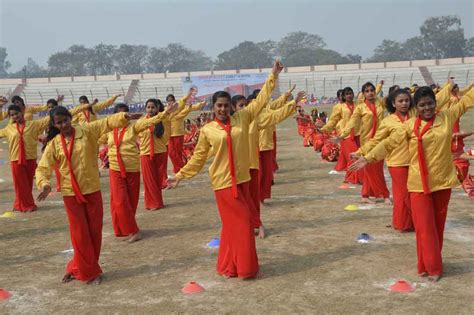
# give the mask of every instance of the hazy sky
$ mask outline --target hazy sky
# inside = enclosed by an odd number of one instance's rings
[[[169,43],[179,42],[190,48],[202,50],[212,57],[244,40],[261,41],[269,39],[278,40],[291,31],[302,31],[318,34],[324,38],[329,48],[344,54],[361,54],[364,58],[372,55],[373,49],[384,39],[403,40],[418,34],[420,26],[426,17],[452,14],[461,17],[466,37],[474,37],[474,0],[445,0],[441,1],[411,0],[390,1],[386,0],[334,0],[330,1],[306,0],[263,0],[259,1],[239,0],[190,0],[186,1],[140,0],[62,0],[0,0],[0,46],[7,47],[8,59],[13,65],[12,70],[17,70],[25,64],[28,57],[32,57],[41,65],[46,66],[49,55],[75,44],[83,44],[90,47],[100,43],[115,44],[145,44],[151,46],[165,46]]]

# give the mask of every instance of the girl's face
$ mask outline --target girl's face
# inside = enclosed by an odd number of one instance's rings
[[[172,97],[168,97],[166,100],[166,101],[168,105],[168,106],[174,103],[175,101],[176,100]]]
[[[375,90],[372,86],[367,86],[363,92],[365,99],[370,102],[374,102],[375,100]]]
[[[427,121],[433,118],[434,114],[435,116],[436,102],[431,97],[425,96],[419,99],[417,105],[416,103],[416,108],[419,114],[423,120]]]
[[[242,100],[239,100],[236,104],[234,108],[235,111],[238,111],[246,107],[247,103],[248,102],[244,99],[240,99]]]
[[[454,95],[458,95],[459,91],[459,87],[456,87],[452,89],[452,94]]]
[[[22,123],[23,121],[23,114],[24,113],[13,110],[10,110],[9,113],[9,115],[11,119],[14,123]]]
[[[54,126],[59,129],[61,134],[68,135],[72,132],[72,127],[73,129],[71,122],[72,121],[71,117],[64,115],[55,115],[53,118],[54,122]]]
[[[397,112],[401,113],[402,114],[406,114],[408,111],[410,107],[410,99],[408,95],[406,94],[400,94],[395,98],[394,102],[394,106]]]
[[[217,119],[223,122],[227,120],[230,115],[231,106],[230,104],[230,100],[226,97],[218,97],[213,107],[213,111]]]
[[[346,102],[352,103],[354,98],[354,93],[350,91],[347,91],[344,95]]]
[[[152,116],[156,115],[158,111],[158,109],[153,102],[148,102],[146,105],[146,109],[145,107],[146,113],[147,115]]]

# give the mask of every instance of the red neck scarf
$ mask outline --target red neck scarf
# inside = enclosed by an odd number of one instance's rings
[[[16,127],[19,135],[19,157],[18,164],[21,165],[26,165],[26,160],[25,149],[24,138],[23,136],[26,123],[24,121],[21,123],[16,123]]]
[[[345,103],[348,109],[350,110],[351,114],[352,115],[354,111],[354,103]],[[355,135],[354,132],[354,128],[351,129],[350,138],[352,140],[354,140]]]
[[[60,136],[63,151],[67,160],[68,168],[69,168],[70,178],[74,194],[78,203],[87,203],[87,201],[84,196],[83,196],[78,183],[75,176],[74,171],[72,164],[72,156],[75,139],[75,129],[73,128],[71,139],[69,144],[69,148],[67,147],[65,139],[62,133]]]
[[[121,175],[122,178],[126,178],[126,172],[125,165],[124,165],[120,151],[120,146],[123,140],[127,128],[122,128],[120,132],[119,132],[118,128],[114,128],[113,133],[114,139],[114,143],[116,147],[116,152],[117,160],[118,162]]]
[[[373,138],[375,135],[377,127],[377,112],[375,103],[370,103],[370,102],[366,100],[365,103],[366,105],[372,113],[373,115],[372,128],[370,132],[370,138]]]
[[[427,194],[431,193],[429,186],[428,179],[428,171],[426,161],[424,154],[423,147],[422,138],[429,129],[433,124],[436,116],[435,116],[429,121],[425,125],[420,134],[421,117],[418,115],[415,122],[413,131],[418,140],[418,159],[423,188],[424,193]]]
[[[400,112],[395,112],[396,116],[399,118],[400,122],[404,123],[409,119],[409,115],[408,113],[404,116],[399,113]]]
[[[90,116],[91,114],[89,110],[85,110],[84,112],[83,110],[83,113],[85,117],[87,122],[89,123],[90,121]]]
[[[231,134],[231,124],[230,119],[229,117],[225,123],[225,124],[216,118],[215,119],[215,120],[225,131],[227,135],[227,138],[226,138],[228,154],[230,172],[231,176],[232,186],[232,193],[234,198],[237,198],[238,196],[237,182],[235,166],[234,161],[233,150]]]

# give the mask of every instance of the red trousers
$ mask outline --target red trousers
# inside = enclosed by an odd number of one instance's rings
[[[272,152],[273,168],[273,172],[276,172],[279,168],[277,161],[277,138],[276,131],[274,131],[273,134],[273,140],[274,148]]]
[[[231,187],[222,189],[215,191],[216,202],[222,222],[222,226],[217,263],[217,271],[219,274],[231,277],[248,278],[252,278],[256,276],[259,270],[258,260],[255,241],[254,230],[251,220],[251,214],[246,197],[249,183],[238,184],[238,198],[233,198]]]
[[[413,224],[409,194],[407,189],[408,171],[408,166],[402,166],[398,167],[389,167],[389,171],[392,178],[393,209],[392,220],[392,225],[394,229],[401,231],[412,231],[414,227]]]
[[[254,228],[258,228],[262,225],[260,213],[260,190],[259,169],[250,169],[251,179],[249,183],[249,197],[248,204],[249,202],[249,207],[252,213],[252,223]]]
[[[112,222],[115,234],[118,237],[127,236],[135,234],[139,231],[135,218],[137,208],[139,199],[140,185],[140,172],[126,172],[126,178],[122,178],[120,171],[116,171],[111,169],[109,170],[110,188],[110,207]]]
[[[185,164],[185,162],[183,158],[183,153],[184,135],[180,136],[171,136],[169,140],[168,151],[169,149],[169,156],[172,162],[173,166],[173,170],[175,174],[179,172],[179,171]]]
[[[71,240],[74,251],[74,255],[71,261],[67,265],[66,272],[71,274],[78,280],[87,282],[96,278],[103,273],[99,265],[99,260],[101,248],[103,219],[103,209],[102,196],[100,191],[94,193],[83,195],[88,202],[84,204],[78,203],[75,196],[63,196],[65,206],[69,222]]]
[[[341,153],[337,163],[339,163],[339,159],[343,159],[347,168],[349,166],[353,163],[350,158],[350,154],[358,150],[359,146],[358,142],[359,144],[358,138],[360,137],[355,137],[355,139],[350,139],[350,138],[342,140],[341,145]],[[363,181],[363,170],[357,171],[358,172],[353,172],[346,170],[345,178],[344,181],[354,184],[361,184]]]
[[[470,165],[469,160],[459,159],[455,159],[453,160],[455,165],[459,181],[462,183],[468,176],[469,170]]]
[[[272,153],[272,149],[267,151],[260,151],[259,154],[260,163],[259,164],[260,189],[260,201],[264,201],[266,199],[271,199],[271,184],[273,177],[273,170]]]
[[[164,154],[163,161],[160,165],[160,175],[162,179],[161,182],[161,188],[163,189],[167,188],[168,184],[167,181],[168,177],[167,173],[168,159],[168,151],[167,151],[162,154]]]
[[[374,163],[368,164],[364,169],[363,183],[362,190],[362,197],[378,197],[389,198],[389,192],[385,181],[383,169],[384,161],[380,161]]]
[[[60,179],[61,177],[59,169],[59,162],[56,161],[54,168],[54,170],[56,178],[56,191],[59,192],[60,192],[60,187],[61,189],[60,183]]]
[[[163,199],[162,194],[162,186],[163,178],[162,169],[166,155],[165,153],[155,153],[153,158],[151,161],[149,155],[144,155],[140,156],[141,162],[141,167],[144,186],[144,202],[146,210],[155,209],[160,209],[164,207]]]
[[[442,256],[443,236],[449,201],[451,194],[451,189],[447,189],[434,192],[429,194],[410,192],[410,197],[412,212],[416,235],[418,264],[418,273],[422,273],[426,272],[430,275],[442,275],[443,268],[442,265]]]
[[[26,160],[26,165],[19,165],[17,161],[11,161],[11,169],[14,186],[15,194],[15,198],[13,208],[16,210],[23,212],[28,212],[35,211],[37,207],[34,200],[32,190],[33,192],[33,181],[37,164],[35,158],[30,160]]]

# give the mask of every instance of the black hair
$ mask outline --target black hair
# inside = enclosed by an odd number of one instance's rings
[[[246,98],[242,95],[234,95],[231,99],[232,106],[236,106],[238,102],[242,100],[246,100]]]
[[[424,87],[420,87],[415,93],[414,96],[414,100],[415,104],[419,104],[418,103],[422,97],[428,97],[432,99],[435,103],[436,105],[436,98],[435,94],[432,89],[428,86],[422,86]]]
[[[226,98],[230,101],[229,102],[231,101],[231,97],[229,93],[225,91],[217,91],[219,92],[215,92],[212,97],[212,104],[214,105],[216,102],[218,98]]]
[[[337,91],[336,95],[338,99],[341,97],[343,90],[344,89],[341,89],[337,90]]]
[[[88,100],[87,96],[83,95],[79,97],[79,102],[83,101],[84,102],[88,104],[89,104],[89,100]]]
[[[451,90],[452,91],[456,89],[457,88],[459,88],[458,84],[454,84]]]
[[[408,96],[410,103],[409,108],[412,108],[414,105],[412,97],[410,92],[404,89],[399,89],[394,91],[387,96],[386,102],[386,106],[387,110],[391,113],[395,113],[396,111],[396,109],[394,105],[396,97],[397,97],[402,94],[404,94]]]
[[[255,94],[251,94],[247,96],[247,101],[250,102],[255,99],[256,99],[256,95]]]
[[[114,113],[118,113],[122,108],[124,112],[129,112],[129,106],[127,104],[123,103],[119,103],[114,106]]]
[[[66,116],[72,119],[72,116],[68,109],[62,106],[56,106],[50,111],[49,116],[50,114],[50,119],[47,131],[47,136],[42,148],[42,151],[44,151],[46,147],[49,142],[50,141],[60,133],[59,129],[55,127],[54,117],[57,116]]]
[[[154,105],[158,110],[158,112],[160,112],[164,111],[164,106],[162,102],[158,99],[152,98],[147,100],[146,99],[145,106],[149,103],[153,103]],[[165,130],[162,122],[159,122],[159,123],[155,125],[153,132],[153,133],[156,137],[161,138],[163,135]]]
[[[430,84],[430,88],[434,89],[438,87],[437,86],[436,84]]]
[[[23,107],[25,107],[25,104],[23,98],[19,97],[21,96],[16,95],[12,97],[11,102],[14,103],[18,101],[22,104]]]
[[[167,102],[169,97],[170,99],[170,97],[174,100],[172,101],[176,101],[175,96],[173,94],[169,94],[166,96],[166,100]]]
[[[22,112],[22,108],[20,106],[13,104],[12,104],[8,106],[7,111],[8,115],[9,115],[11,110],[18,112]]]
[[[364,92],[368,87],[372,87],[374,90],[374,92],[376,88],[373,83],[369,82],[366,82],[366,83],[362,85],[361,91]]]
[[[344,89],[340,90],[341,92],[341,98],[343,102],[346,102],[345,95],[348,92],[352,92],[354,95],[353,89],[350,87],[345,87]]]
[[[47,101],[47,105],[52,104],[52,107],[54,107],[58,106],[58,103],[56,99],[50,99]]]
[[[389,88],[388,93],[389,95],[393,92],[401,88],[400,87],[399,85],[394,85]]]
[[[260,94],[261,89],[255,89],[252,93],[253,95],[258,96],[259,92]]]

